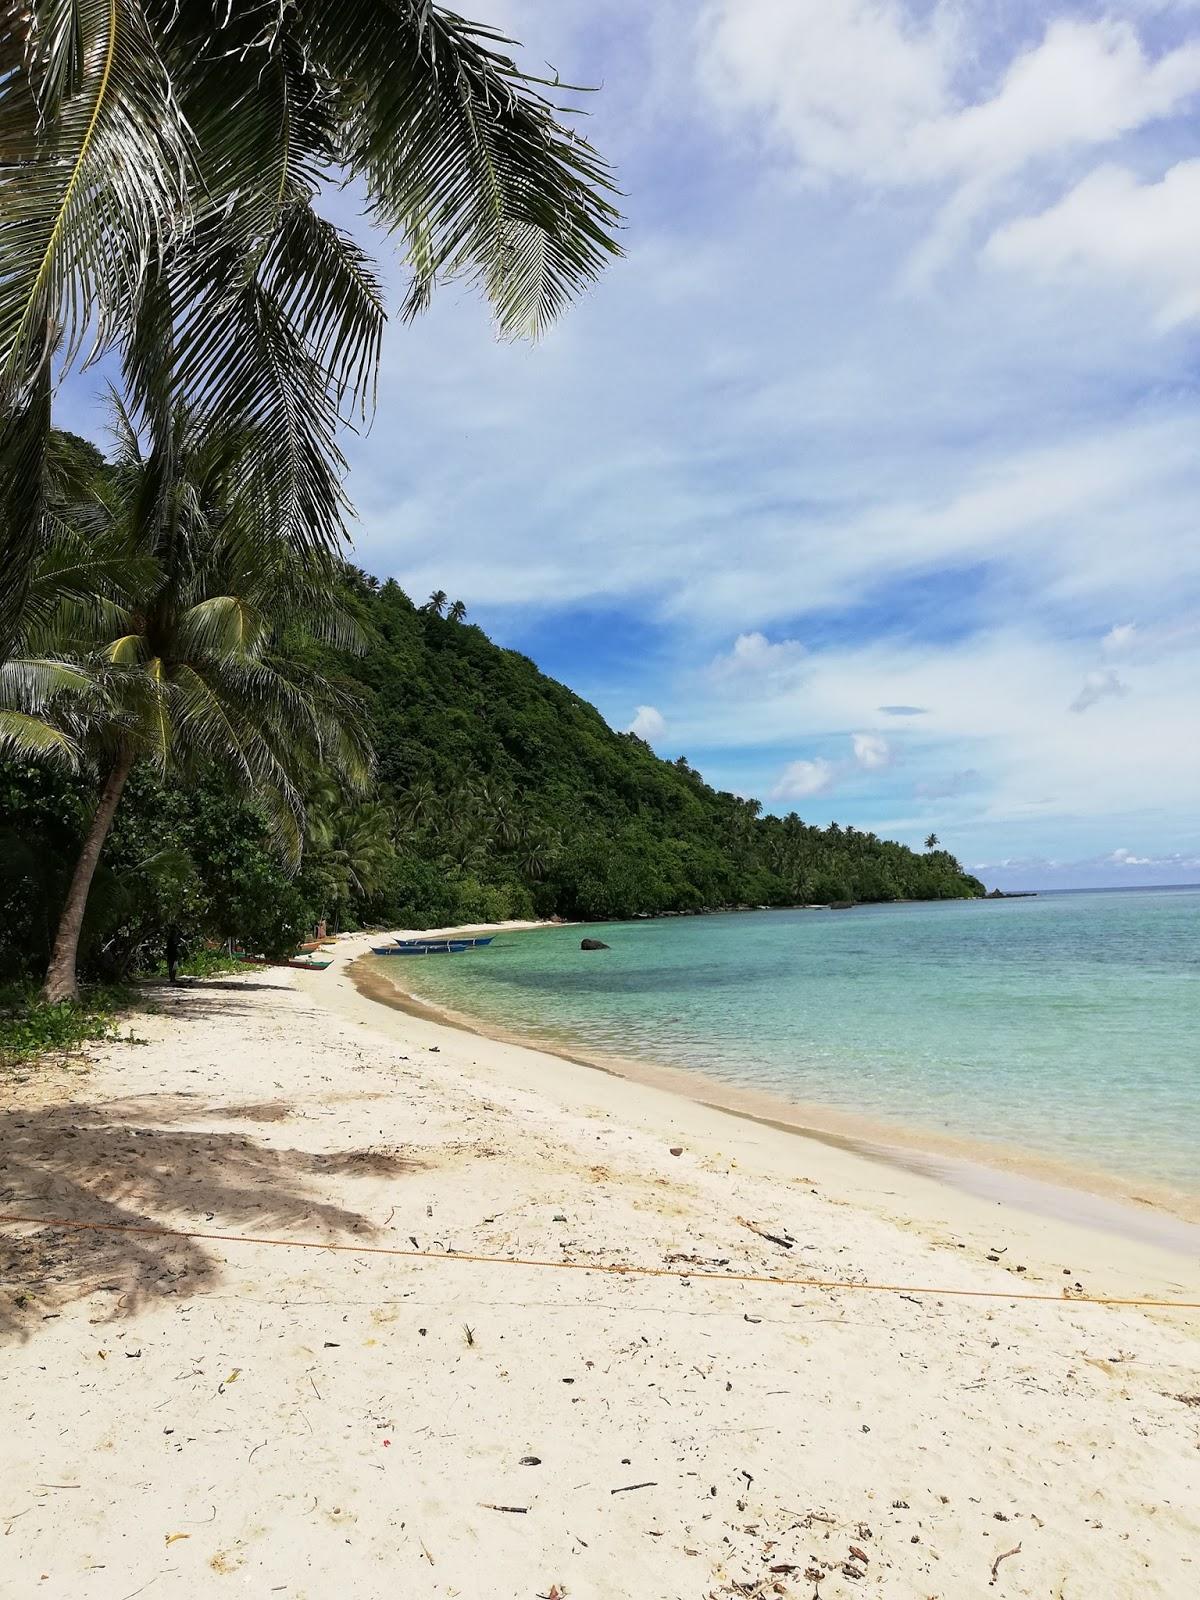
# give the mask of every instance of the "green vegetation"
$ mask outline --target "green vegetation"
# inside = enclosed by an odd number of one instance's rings
[[[66,1055],[75,1052],[84,1043],[111,1037],[117,1032],[120,1011],[128,1006],[131,997],[127,991],[111,987],[91,987],[77,1000],[57,1004],[43,1000],[33,984],[9,984],[0,989],[0,1069],[13,1067],[30,1060],[52,1054]]]
[[[540,673],[527,657],[497,648],[481,630],[439,614],[447,598],[439,593],[418,610],[396,585],[349,572],[367,647],[361,659],[341,661],[341,670],[361,683],[378,760],[377,796],[395,818],[392,859],[378,858],[372,892],[351,898],[350,914],[384,923],[429,925],[461,919],[538,914],[598,919],[736,905],[972,897],[984,891],[947,852],[936,848],[923,855],[851,828],[809,826],[796,816],[763,816],[758,803],[715,791],[685,761],[663,762],[635,735],[613,733],[593,707]]]
[[[342,568],[339,605],[359,642],[353,654],[311,636],[291,644],[302,670],[355,691],[378,758],[370,786],[355,793],[315,758],[297,795],[303,815],[301,859],[289,861],[265,795],[234,776],[223,757],[194,765],[186,783],[171,765],[135,765],[96,871],[79,945],[83,971],[113,980],[161,965],[170,928],[182,929],[190,952],[233,937],[273,957],[288,954],[325,917],[331,927],[433,925],[539,914],[602,919],[734,905],[969,897],[983,890],[944,849],[922,854],[851,828],[810,826],[798,817],[763,816],[757,803],[711,789],[685,761],[665,762],[633,735],[612,732],[594,708],[474,627],[413,604],[397,586]],[[44,972],[73,862],[96,806],[96,784],[85,774],[10,762],[0,770],[0,956],[6,971]]]
[[[78,848],[49,959],[44,995],[50,1002],[77,997],[77,952],[93,878],[130,775],[139,763],[150,763],[166,781],[224,772],[255,794],[287,857],[301,856],[305,786],[319,770],[362,784],[371,766],[354,695],[298,660],[300,638],[319,636],[345,646],[357,639],[353,622],[336,597],[338,570],[326,557],[298,551],[261,524],[253,483],[254,433],[207,425],[179,407],[147,454],[119,403],[115,415],[116,460],[95,470],[86,498],[52,503],[48,532],[36,562],[14,654],[0,684],[0,740],[17,756],[47,758],[100,773],[100,796]]]

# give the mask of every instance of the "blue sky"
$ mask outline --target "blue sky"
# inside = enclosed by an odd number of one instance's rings
[[[467,601],[473,619],[596,703],[615,728],[637,726],[666,757],[685,753],[711,781],[822,822],[835,818],[915,843],[932,829],[989,883],[1006,887],[1200,880],[1200,402],[1196,364],[1200,309],[1200,3],[1133,0],[1111,6],[1007,0],[463,0],[462,9],[524,40],[523,60],[602,87],[587,103],[587,133],[616,162],[625,196],[627,258],[535,349],[495,342],[483,306],[452,285],[417,326],[390,328],[374,428],[349,444],[359,561],[420,597],[438,586]]]

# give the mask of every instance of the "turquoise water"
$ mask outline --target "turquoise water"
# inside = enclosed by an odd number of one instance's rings
[[[489,949],[458,957],[376,963],[408,991],[521,1033],[624,1056],[696,1068],[715,1079],[914,1128],[1000,1143],[1129,1179],[1153,1180],[1200,1195],[1200,888],[1045,895],[1032,900],[865,907],[846,912],[770,912],[548,930],[499,937]],[[591,955],[578,949],[584,933],[607,940],[612,949]]]

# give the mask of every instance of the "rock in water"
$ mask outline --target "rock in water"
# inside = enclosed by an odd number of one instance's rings
[[[580,950],[589,951],[605,950],[611,947],[602,941],[591,938],[584,938],[581,942]]]

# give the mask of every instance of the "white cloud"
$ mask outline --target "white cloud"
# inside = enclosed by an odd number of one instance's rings
[[[906,793],[936,804],[934,819],[940,832],[956,818],[953,848],[986,859],[1025,853],[1034,828],[1038,853],[1053,855],[1066,837],[1077,850],[1083,828],[1098,857],[1111,851],[1109,817],[1134,816],[1168,848],[1186,848],[1195,829],[1194,798],[1200,791],[1200,741],[1180,736],[1194,721],[1200,694],[1200,630],[1139,654],[1137,694],[1110,695],[1084,715],[1067,712],[1083,683],[1077,639],[1048,631],[1031,615],[942,643],[916,638],[868,638],[812,648],[804,683],[734,700],[714,690],[704,670],[679,675],[673,690],[687,717],[672,723],[672,737],[681,748],[706,751],[704,769],[725,787],[730,773],[743,791],[768,795],[790,750],[821,751],[852,821],[878,830],[897,826]],[[855,764],[848,729],[870,723],[884,684],[899,704],[927,705],[928,714],[903,727],[903,766],[869,773]],[[844,740],[845,762],[831,754]]]
[[[751,677],[794,680],[802,670],[806,653],[804,646],[797,640],[784,640],[772,644],[762,632],[754,631],[738,635],[729,653],[715,657],[711,670],[717,678],[743,679]]]
[[[757,520],[754,557],[724,564],[715,576],[703,553],[680,557],[671,613],[716,619],[732,610],[766,619],[790,610],[844,604],[898,573],[983,561],[1015,562],[1024,554],[1040,571],[1041,598],[1103,595],[1105,606],[1147,594],[1159,597],[1161,566],[1172,562],[1178,584],[1200,577],[1200,540],[1195,537],[1194,495],[1200,482],[1194,418],[1185,425],[1130,419],[1124,426],[972,460],[950,460],[936,488],[913,482],[910,494],[896,492],[895,480],[869,503],[840,500],[789,515],[787,510]],[[771,486],[782,500],[803,490],[782,473]],[[823,466],[818,461],[811,468],[818,482]]]
[[[1050,22],[1040,44],[1014,58],[997,93],[991,99],[965,107],[914,133],[914,143],[929,169],[957,170],[964,175],[1013,173],[1032,160],[1077,148],[1102,144],[1177,110],[1200,90],[1200,44],[1189,42],[1153,60],[1147,58],[1135,29],[1126,20],[1106,19],[1090,22],[1062,19]]]
[[[1040,41],[1015,54],[995,89],[968,94],[962,86],[975,64],[976,43],[957,6],[936,3],[921,22],[900,0],[716,0],[708,12],[701,53],[701,78],[720,106],[732,113],[763,115],[774,141],[788,148],[806,173],[823,177],[855,176],[872,185],[993,181],[1037,159],[1107,142],[1181,108],[1200,88],[1200,44],[1190,42],[1151,59],[1129,20],[1051,19]]]
[[[1131,170],[1106,164],[1089,175],[1056,204],[1037,215],[1014,220],[994,233],[986,248],[987,258],[1003,268],[1018,269],[1051,283],[1105,282],[1130,286],[1145,296],[1156,324],[1161,330],[1200,318],[1200,279],[1195,268],[1200,255],[1200,158],[1171,166],[1160,182],[1141,183]]]
[[[665,719],[656,707],[649,705],[638,705],[635,716],[628,730],[652,745],[665,735],[667,726]]]
[[[1140,856],[1127,849],[1119,849],[1113,852],[1066,860],[1035,854],[1008,857],[997,860],[971,863],[974,870],[989,873],[989,881],[1001,879],[1001,887],[1023,889],[1111,886],[1125,867],[1137,868],[1134,883],[1166,886],[1181,883],[1195,883],[1200,861],[1195,852],[1175,852],[1158,856]]]
[[[1128,688],[1120,679],[1115,671],[1111,669],[1091,671],[1086,675],[1083,686],[1070,704],[1069,709],[1077,713],[1084,713],[1099,701],[1105,698],[1122,696],[1128,693]]]
[[[833,784],[836,774],[833,764],[822,758],[795,760],[787,766],[772,790],[770,798],[775,801],[793,801],[828,792]]]
[[[889,767],[893,760],[893,751],[887,740],[877,735],[860,733],[852,735],[853,760],[833,762],[825,758],[801,759],[789,764],[770,792],[772,801],[792,801],[827,792],[857,770],[880,771]]]
[[[892,765],[893,753],[888,741],[879,735],[864,733],[857,733],[851,736],[855,762],[864,770],[879,770]]]
[[[721,0],[708,11],[701,55],[702,78],[712,94],[727,110],[765,112],[774,139],[790,147],[807,170],[825,175],[874,175],[891,171],[914,129],[934,119],[946,106],[952,49],[946,11],[939,7],[929,25],[913,25],[895,0]]]
[[[1131,622],[1115,625],[1106,633],[1101,641],[1102,652],[1106,655],[1117,655],[1132,649],[1137,639],[1137,625]]]

